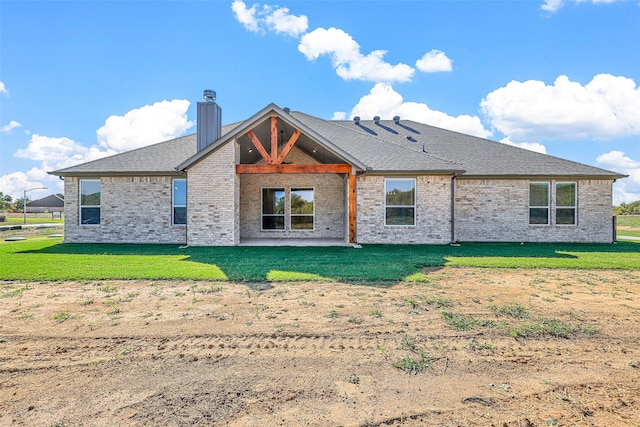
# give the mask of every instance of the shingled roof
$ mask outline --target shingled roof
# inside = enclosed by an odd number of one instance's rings
[[[60,208],[64,207],[64,195],[59,193],[57,194],[52,194],[43,198],[32,201],[27,203],[28,208],[40,207],[51,208]]]
[[[324,144],[346,161],[370,173],[455,174],[474,177],[575,177],[617,179],[625,176],[618,173],[488,140],[407,120],[363,120],[358,123],[351,121],[324,120],[301,112],[287,112],[271,104],[246,121],[223,126],[221,139],[197,153],[196,135],[193,134],[52,172],[53,175],[68,176],[161,175],[176,175],[198,160],[254,126],[268,113],[273,112],[303,132],[307,132],[316,142]]]
[[[552,156],[465,134],[407,120],[394,121],[390,120],[360,120],[358,125],[352,121],[326,121],[300,113],[294,113],[304,123],[313,123],[312,127],[320,133],[332,132],[332,127],[339,126],[343,133],[334,135],[352,150],[363,154],[352,154],[360,158],[365,155],[371,155],[368,144],[373,140],[383,141],[390,151],[397,152],[396,146],[412,152],[414,157],[418,158],[424,154],[447,161],[464,171],[464,176],[491,177],[532,177],[541,176],[592,177],[622,178],[626,176],[618,173]],[[381,159],[382,164],[372,168],[384,171],[389,169],[402,170],[407,169],[406,164],[387,152]]]

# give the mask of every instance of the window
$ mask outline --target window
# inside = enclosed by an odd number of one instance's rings
[[[292,188],[290,196],[290,208],[291,230],[314,230],[314,189],[310,188],[302,188],[298,189]]]
[[[385,225],[390,225],[394,226],[401,225],[415,225],[415,220],[416,202],[415,195],[416,179],[387,179],[385,182]]]
[[[80,224],[85,225],[96,225],[100,224],[101,185],[100,180],[80,180]]]
[[[172,207],[172,224],[177,225],[185,225],[187,222],[187,186],[186,179],[174,179],[173,182]]]
[[[285,192],[284,188],[262,188],[262,230],[284,230],[285,226]]]
[[[575,182],[558,182],[556,185],[556,191],[555,195],[556,199],[556,224],[561,225],[576,225],[576,204],[577,196],[576,192],[577,186]]]
[[[549,182],[531,182],[529,192],[529,223],[531,224],[544,225],[549,224]]]

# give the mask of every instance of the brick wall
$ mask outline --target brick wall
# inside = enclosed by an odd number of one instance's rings
[[[551,183],[550,225],[529,225],[529,180],[508,180],[502,179],[482,180],[456,178],[455,238],[459,241],[549,242],[599,242],[606,243],[612,241],[612,180],[577,180],[578,190],[577,225],[555,225],[555,180],[536,179],[535,182],[546,181]]]
[[[385,177],[368,175],[357,177],[357,243],[384,243],[423,244],[440,244],[450,242],[451,198],[451,176],[416,176],[416,224],[412,226],[385,226]]]
[[[346,211],[345,190],[345,177],[335,174],[243,174],[241,178],[240,209],[240,234],[242,238],[345,238]],[[289,204],[291,187],[296,188],[314,188],[315,208],[314,230],[290,230],[289,219],[290,208]],[[261,231],[261,203],[263,187],[280,188],[285,188],[287,203],[285,221],[285,230],[273,230]]]
[[[227,246],[238,245],[240,236],[239,227],[239,178],[236,174],[235,169],[236,161],[239,157],[238,146],[232,141],[219,148],[196,164],[188,170],[187,191],[188,204],[187,215],[187,241],[190,246]]]
[[[169,243],[184,244],[186,240],[186,226],[172,226],[172,177],[166,176],[144,177],[101,177],[101,220],[99,225],[79,225],[79,178],[65,177],[65,242],[144,243]]]

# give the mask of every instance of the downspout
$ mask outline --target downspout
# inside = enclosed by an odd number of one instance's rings
[[[456,241],[455,236],[455,183],[456,175],[455,172],[452,176],[451,181],[451,233],[451,240],[450,244],[455,244]]]

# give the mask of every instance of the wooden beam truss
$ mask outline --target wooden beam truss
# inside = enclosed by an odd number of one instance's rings
[[[307,173],[322,174],[327,173],[348,174],[348,223],[349,243],[356,243],[356,176],[353,172],[352,166],[348,164],[283,164],[284,160],[302,134],[297,128],[279,154],[278,151],[278,117],[271,117],[270,130],[271,135],[270,153],[268,153],[252,129],[246,134],[267,164],[240,164],[236,165],[236,173],[241,174],[270,174],[274,173],[285,174],[294,174]]]

